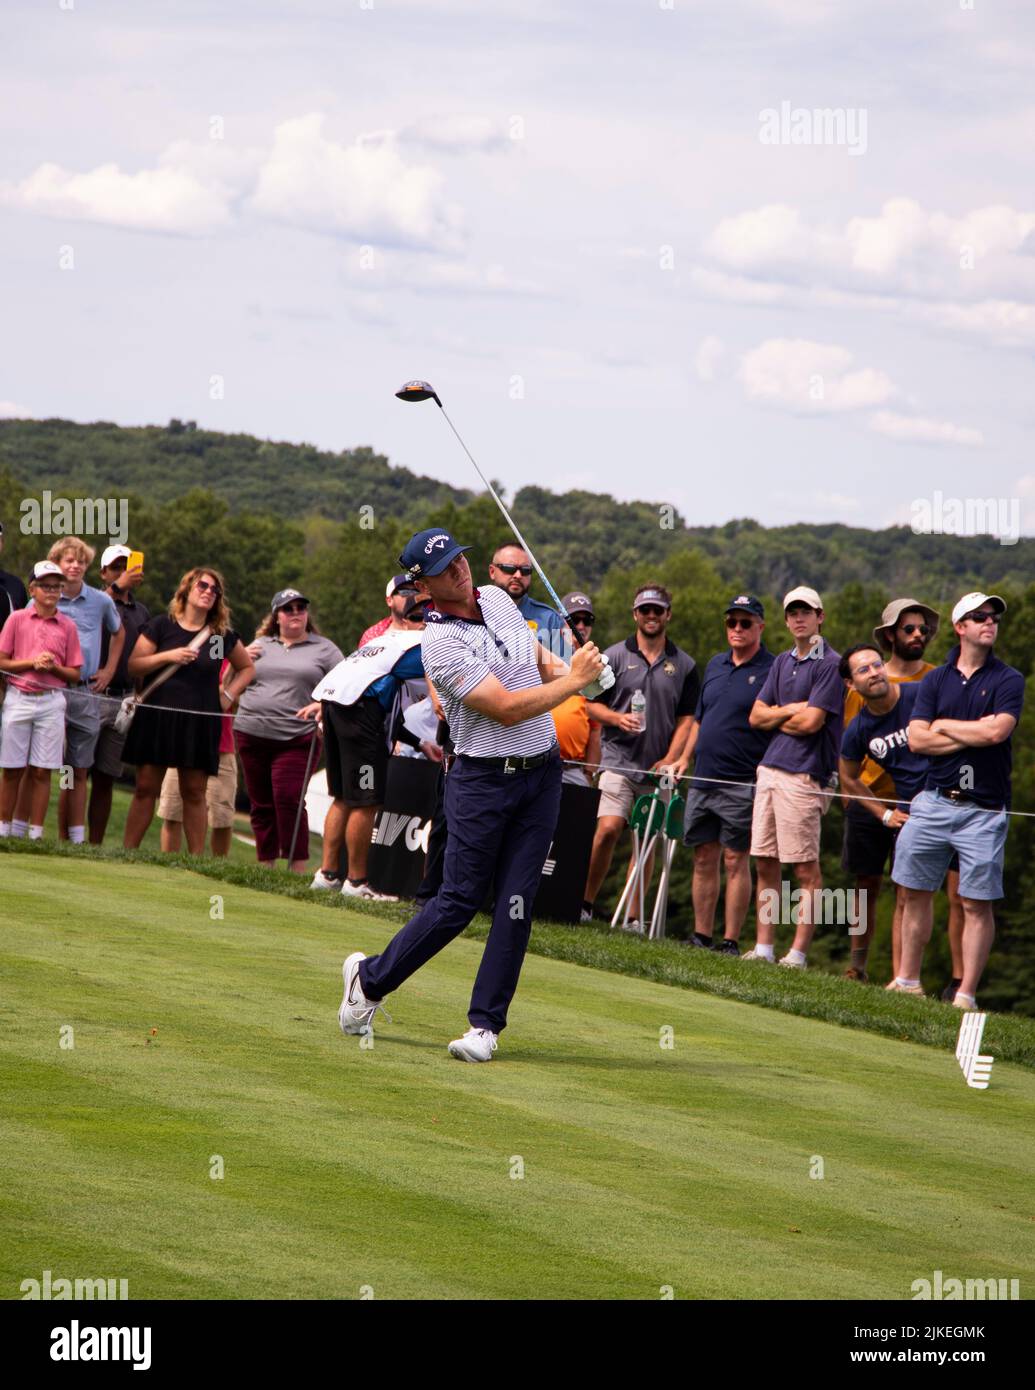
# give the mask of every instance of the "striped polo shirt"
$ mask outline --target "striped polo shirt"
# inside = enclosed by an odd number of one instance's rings
[[[508,727],[464,704],[463,698],[491,673],[508,690],[515,691],[542,685],[536,659],[537,638],[508,594],[493,585],[473,592],[484,623],[429,610],[421,644],[425,671],[440,695],[457,753],[474,757],[534,756],[548,750],[555,742],[554,722],[548,712]]]

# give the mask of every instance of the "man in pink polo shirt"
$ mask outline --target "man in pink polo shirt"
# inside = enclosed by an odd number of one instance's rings
[[[83,660],[76,625],[57,610],[63,575],[59,567],[49,560],[36,563],[29,586],[31,604],[10,614],[0,632],[0,671],[6,672],[9,686],[0,719],[0,837],[25,834],[26,825],[11,822],[19,785],[26,766],[31,783],[30,811],[27,826],[30,839],[40,839],[49,800],[52,770],[61,766],[64,746],[65,690],[70,683],[78,683]]]

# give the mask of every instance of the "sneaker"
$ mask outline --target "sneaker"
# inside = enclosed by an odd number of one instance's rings
[[[908,986],[899,983],[897,979],[893,979],[886,987],[886,990],[894,992],[900,992],[919,997],[924,997],[924,992],[921,986]]]
[[[339,878],[328,876],[322,869],[318,869],[310,885],[310,890],[331,890],[340,891],[342,886],[342,880]]]
[[[448,1051],[451,1056],[469,1062],[489,1062],[492,1058],[492,1054],[497,1050],[498,1035],[487,1029],[470,1028],[462,1037],[449,1043]]]
[[[363,952],[355,952],[346,959],[342,968],[344,987],[343,1000],[338,1012],[339,1023],[343,1034],[367,1034],[373,1032],[373,1018],[379,1008],[384,1014],[387,1021],[392,1022],[381,1002],[368,1000],[363,993],[359,975],[359,964],[365,957]]]
[[[628,922],[618,925],[618,930],[631,934],[644,935],[644,930],[643,924],[637,919],[630,919]]]
[[[757,948],[753,948],[742,955],[740,959],[747,960],[756,960],[771,964],[775,963],[772,958],[758,952]]]
[[[688,942],[690,946],[709,950],[714,949],[714,943],[712,937],[706,935],[698,932],[694,932]]]
[[[942,1001],[950,1003],[954,1002],[957,991],[962,980],[953,977],[942,992],[940,997]]]
[[[739,957],[740,953],[739,947],[737,942],[729,938],[725,938],[714,946],[715,951],[720,954]]]
[[[844,972],[843,978],[864,983],[868,983],[868,973],[863,969],[857,967],[849,966]]]
[[[793,969],[803,970],[807,968],[806,963],[791,960],[788,955],[779,959],[778,964],[783,967]]]
[[[347,877],[341,885],[340,891],[343,896],[356,897],[372,901],[391,903],[397,903],[401,900],[396,896],[381,893],[373,889],[367,881],[355,886]]]
[[[953,1006],[962,1011],[978,1011],[979,1007],[976,1000],[957,991],[954,995],[952,1002]]]

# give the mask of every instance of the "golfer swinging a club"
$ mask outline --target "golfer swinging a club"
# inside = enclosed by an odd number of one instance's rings
[[[421,644],[424,666],[442,701],[457,754],[446,778],[445,803],[448,831],[443,882],[439,891],[376,957],[351,954],[343,964],[344,994],[338,1019],[345,1034],[369,1033],[382,1000],[465,929],[494,890],[493,921],[472,992],[467,1033],[449,1044],[450,1055],[469,1062],[491,1061],[517,984],[531,929],[531,909],[559,810],[562,768],[549,711],[579,691],[593,695],[605,661],[592,642],[573,650],[570,667],[541,646],[507,593],[497,587],[474,589],[464,546],[443,530],[430,528],[413,535],[399,559],[420,592],[432,600]]]

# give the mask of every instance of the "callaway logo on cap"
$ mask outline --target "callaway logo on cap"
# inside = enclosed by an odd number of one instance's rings
[[[459,545],[451,535],[436,528],[427,528],[413,535],[399,557],[400,563],[414,579],[419,576],[433,577],[442,573],[458,555],[471,548]]]
[[[449,534],[442,533],[431,538],[424,547],[424,554],[431,554],[434,549],[439,548],[443,548],[450,539]]]

